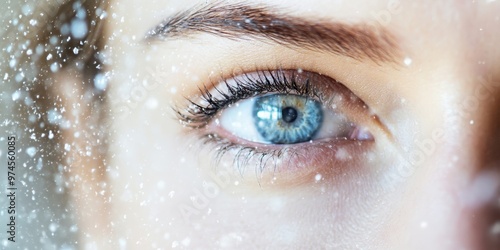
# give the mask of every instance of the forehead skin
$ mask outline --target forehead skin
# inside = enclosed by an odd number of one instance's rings
[[[406,67],[397,67],[302,51],[251,41],[230,41],[201,34],[185,40],[150,44],[141,42],[148,31],[166,18],[200,3],[200,1],[124,0],[111,4],[109,21],[106,30],[112,52],[110,101],[112,113],[122,104],[123,98],[151,72],[161,75],[160,86],[153,91],[147,92],[147,97],[155,100],[158,107],[154,112],[147,109],[147,101],[140,102],[123,121],[113,124],[114,136],[110,151],[116,153],[110,163],[114,176],[110,181],[115,203],[110,211],[118,235],[125,237],[127,241],[157,247],[174,242],[181,243],[186,235],[190,235],[189,244],[217,246],[216,242],[208,242],[212,234],[218,239],[235,237],[242,240],[247,248],[265,246],[265,242],[273,240],[263,236],[253,241],[260,228],[273,228],[257,208],[245,210],[243,202],[224,192],[209,203],[215,215],[203,221],[205,236],[185,224],[178,211],[205,178],[203,170],[207,158],[195,159],[196,149],[178,145],[185,140],[183,129],[169,115],[170,106],[195,93],[205,79],[216,76],[218,71],[244,65],[283,63],[318,70],[336,77],[361,98],[378,114],[394,135],[395,141],[382,141],[378,152],[383,168],[400,162],[391,158],[391,152],[403,152],[416,146],[414,138],[430,138],[437,127],[446,131],[445,138],[437,142],[432,153],[428,154],[413,174],[394,193],[382,193],[370,206],[361,203],[331,211],[322,209],[321,196],[295,205],[318,208],[318,215],[343,211],[333,221],[354,227],[341,230],[333,225],[329,228],[315,228],[308,224],[307,218],[295,225],[301,233],[307,226],[328,242],[327,237],[335,238],[340,246],[358,246],[363,249],[430,249],[437,246],[441,249],[471,248],[481,249],[483,238],[475,233],[484,228],[472,218],[481,214],[463,203],[461,197],[468,189],[468,184],[476,173],[495,159],[486,149],[496,148],[495,136],[498,123],[495,98],[484,100],[467,115],[467,119],[448,120],[446,114],[462,105],[477,87],[479,77],[489,84],[500,80],[500,1],[401,1],[399,7],[389,4],[396,1],[322,1],[259,1],[289,15],[347,23],[378,23],[395,35],[403,54],[401,62],[412,60]],[[238,190],[260,202],[276,194],[258,190]],[[275,218],[301,218],[300,210],[290,209]],[[495,88],[490,95],[496,98],[499,93]],[[243,224],[238,228],[230,220]],[[197,236],[208,241],[198,243]],[[233,232],[224,231],[224,227],[231,227]],[[226,206],[232,203],[237,209]],[[163,188],[159,194],[158,185]],[[360,194],[353,191],[353,197]]]

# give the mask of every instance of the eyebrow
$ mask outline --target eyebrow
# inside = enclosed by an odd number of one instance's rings
[[[269,7],[263,6],[254,6],[246,4],[222,4],[217,3],[201,6],[197,6],[174,15],[159,24],[148,32],[145,39],[150,40],[158,39],[165,40],[181,37],[185,37],[197,33],[206,33],[234,40],[242,39],[247,40],[248,38],[260,40],[264,39],[281,45],[297,49],[305,48],[309,50],[327,52],[359,60],[367,58],[377,63],[384,62],[396,62],[400,54],[400,49],[394,35],[384,28],[376,24],[348,24],[323,20],[311,20],[286,14],[278,14]]]

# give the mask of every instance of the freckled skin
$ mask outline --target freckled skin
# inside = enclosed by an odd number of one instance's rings
[[[319,18],[331,21],[362,22],[379,22],[396,36],[404,55],[397,60],[404,66],[375,63],[369,60],[357,60],[300,48],[292,49],[268,42],[233,40],[202,34],[167,42],[143,43],[126,43],[133,37],[143,37],[148,30],[166,17],[205,1],[126,0],[114,5],[113,12],[118,17],[109,19],[105,32],[115,38],[107,42],[113,48],[111,69],[116,73],[111,76],[109,94],[111,115],[117,114],[122,95],[146,79],[154,64],[163,68],[161,85],[145,92],[147,97],[158,101],[157,109],[145,108],[146,102],[138,102],[121,121],[113,120],[109,162],[111,206],[107,208],[109,231],[82,232],[85,242],[100,241],[100,245],[117,248],[119,238],[132,248],[168,248],[175,246],[188,248],[273,249],[469,249],[488,250],[499,249],[498,235],[491,235],[490,229],[498,217],[497,195],[480,204],[470,205],[463,198],[482,171],[499,172],[498,163],[500,113],[498,108],[500,97],[500,42],[499,25],[500,1],[401,1],[399,8],[387,5],[389,1],[265,1],[291,14],[314,20]],[[274,164],[272,159],[261,172],[253,168],[260,160],[254,158],[245,169],[233,168],[231,153],[226,155],[215,168],[212,163],[214,151],[199,149],[199,138],[168,116],[171,105],[184,105],[184,96],[195,96],[199,88],[212,77],[229,74],[235,70],[250,70],[257,66],[264,68],[298,68],[327,75],[341,82],[368,106],[371,114],[359,103],[354,102],[341,108],[355,124],[366,126],[374,139],[352,143],[321,140],[312,144],[304,143],[293,151],[285,151],[286,158]],[[81,213],[80,221],[95,222],[93,214]],[[402,63],[408,57],[413,61],[409,66]],[[276,145],[258,147],[263,151]],[[477,92],[482,85],[488,92]],[[315,177],[319,174],[323,177],[318,182]],[[169,92],[175,86],[177,93]]]

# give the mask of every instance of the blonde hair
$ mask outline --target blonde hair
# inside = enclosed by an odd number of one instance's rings
[[[4,60],[0,67],[0,76],[3,80],[3,92],[14,101],[6,104],[10,112],[2,112],[1,116],[13,122],[2,128],[8,134],[18,136],[18,149],[22,149],[17,164],[16,173],[20,199],[17,211],[18,221],[16,246],[29,248],[36,244],[45,249],[78,248],[77,233],[79,229],[75,224],[75,219],[68,202],[69,198],[67,189],[71,187],[67,182],[65,172],[69,171],[64,153],[64,142],[63,138],[64,122],[60,115],[63,111],[62,99],[58,94],[56,75],[63,71],[69,70],[81,79],[77,84],[90,98],[82,99],[82,105],[91,105],[96,121],[103,121],[106,103],[104,92],[94,87],[95,79],[105,67],[103,63],[103,55],[105,40],[103,33],[103,26],[107,16],[108,0],[57,0],[53,1],[39,1],[17,7],[17,12],[8,23],[2,35],[2,56]],[[100,151],[105,155],[106,147],[104,142]]]

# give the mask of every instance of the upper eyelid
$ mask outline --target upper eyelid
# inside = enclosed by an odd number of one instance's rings
[[[186,98],[190,105],[187,109],[178,107],[174,109],[180,119],[187,125],[192,128],[203,128],[221,110],[225,108],[229,105],[248,98],[274,92],[278,93],[295,94],[305,96],[316,99],[325,105],[329,105],[329,103],[338,103],[333,96],[343,96],[344,100],[353,99],[347,95],[354,95],[357,100],[361,101],[363,106],[366,106],[362,100],[356,96],[345,86],[341,83],[330,77],[309,71],[300,71],[289,69],[283,69],[278,67],[278,69],[272,70],[255,70],[250,72],[235,74],[216,83],[211,83],[212,87],[205,86],[199,89],[199,93],[195,99]]]
[[[359,60],[363,58],[368,58],[377,63],[393,63],[400,64],[401,51],[394,35],[384,28],[378,26],[365,24],[351,25],[335,22],[329,22],[322,20],[314,21],[289,15],[277,14],[268,7],[257,6],[246,4],[224,4],[216,3],[194,8],[188,11],[179,13],[167,19],[149,31],[146,37],[146,41],[157,39],[161,40],[185,36],[192,33],[202,32],[237,40],[246,37],[261,38],[286,46],[294,48],[304,48],[346,56]]]
[[[221,76],[222,81],[212,82],[210,89],[206,84],[203,88],[199,88],[199,94],[197,100],[187,99],[191,106],[183,113],[179,107],[173,109],[182,121],[188,124],[194,120],[196,125],[189,125],[193,128],[200,128],[206,126],[197,123],[204,123],[209,120],[222,109],[226,107],[220,107],[220,101],[230,98],[235,101],[239,101],[251,97],[249,91],[244,89],[253,88],[259,88],[258,93],[253,95],[263,94],[266,91],[289,91],[293,90],[303,94],[307,93],[309,90],[304,88],[300,89],[301,84],[294,83],[295,79],[290,81],[289,77],[294,78],[295,74],[291,74],[288,78],[284,75],[282,76],[276,75],[289,70],[279,68],[276,70],[258,70],[238,74],[234,74],[228,78]],[[275,82],[282,82],[290,86],[280,89],[272,89],[276,87]],[[227,88],[227,92],[220,89],[221,85]],[[272,83],[268,84],[270,75],[273,78]],[[229,81],[234,81],[236,84],[230,84]],[[254,77],[250,76],[253,72],[256,76]],[[216,97],[217,93],[221,97]],[[201,121],[196,122],[197,119]]]

